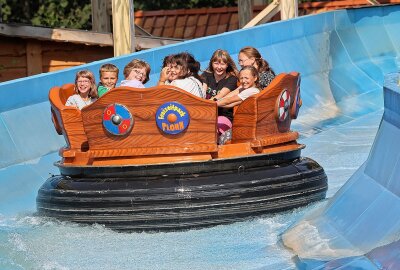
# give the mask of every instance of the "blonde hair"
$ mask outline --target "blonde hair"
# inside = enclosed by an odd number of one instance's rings
[[[146,72],[145,76],[145,80],[143,81],[143,85],[144,84],[149,81],[149,75],[151,70],[150,65],[146,62],[142,60],[138,59],[133,59],[132,61],[127,64],[124,68],[123,72],[125,79],[128,78],[129,75],[133,69],[138,68],[145,68]]]
[[[118,78],[118,75],[119,71],[118,67],[113,64],[107,63],[101,66],[99,70],[99,74],[100,78],[102,77],[102,73],[105,72],[115,72]]]
[[[82,77],[83,78],[89,79],[90,83],[91,87],[90,85],[89,97],[93,98],[97,98],[98,96],[96,84],[94,75],[91,71],[87,70],[81,70],[76,73],[75,82],[75,88],[74,90],[76,94],[80,94],[79,91],[78,84],[77,86],[78,79]]]

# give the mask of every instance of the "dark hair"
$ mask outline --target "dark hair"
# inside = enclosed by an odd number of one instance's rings
[[[182,67],[183,73],[185,75],[183,75],[178,78],[183,79],[192,76],[199,80],[201,82],[203,82],[203,79],[199,76],[200,66],[200,62],[196,61],[192,54],[186,52],[182,52],[174,55],[171,58],[171,63],[173,63]]]
[[[259,73],[257,69],[253,66],[246,66],[242,68],[239,72],[239,76],[240,78],[240,74],[242,71],[249,70],[253,76],[257,78],[255,81],[255,84],[257,88],[260,88],[259,79]]]
[[[262,57],[260,53],[257,49],[253,47],[247,46],[248,47],[244,47],[238,52],[244,54],[249,58],[253,57],[254,58],[258,68],[258,72],[262,72],[269,71],[273,73],[274,76],[275,74],[275,73],[271,67],[270,67],[268,62],[264,59]]]
[[[226,64],[227,64],[227,66],[226,73],[232,76],[238,77],[238,70],[235,63],[227,51],[221,49],[217,49],[213,54],[211,58],[210,59],[209,64],[206,70],[207,72],[214,73],[214,70],[212,64],[214,62],[222,62]]]
[[[168,55],[164,57],[162,67],[163,68],[170,64],[171,62],[171,60],[173,56],[172,54],[170,55]]]

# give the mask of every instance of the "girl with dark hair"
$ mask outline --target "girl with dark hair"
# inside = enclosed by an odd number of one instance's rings
[[[162,84],[171,85],[178,87],[198,97],[205,98],[205,91],[203,91],[202,80],[198,73],[200,70],[200,63],[189,53],[184,52],[173,55],[170,59],[170,63],[166,70],[167,76],[170,81],[159,82],[158,85]]]

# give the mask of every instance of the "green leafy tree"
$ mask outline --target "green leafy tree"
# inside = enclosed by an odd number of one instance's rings
[[[0,0],[0,17],[2,22],[7,23],[11,22],[22,23],[30,23],[29,18],[31,17],[29,1],[9,0]]]
[[[51,0],[43,0],[41,5],[39,6],[31,20],[31,23],[36,26],[60,27],[82,29],[91,29],[91,6],[90,1],[75,1],[61,0],[57,1]]]
[[[0,0],[0,12],[2,22],[7,23],[18,23],[49,27],[62,27],[80,29],[91,29],[91,0],[75,0],[71,1],[65,0],[38,0],[34,1],[24,0]]]

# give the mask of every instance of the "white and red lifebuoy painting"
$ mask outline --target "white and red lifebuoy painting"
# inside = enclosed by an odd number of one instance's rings
[[[290,106],[291,99],[289,91],[287,91],[286,89],[282,91],[278,99],[277,113],[277,117],[280,122],[282,122],[286,120],[289,114]]]

